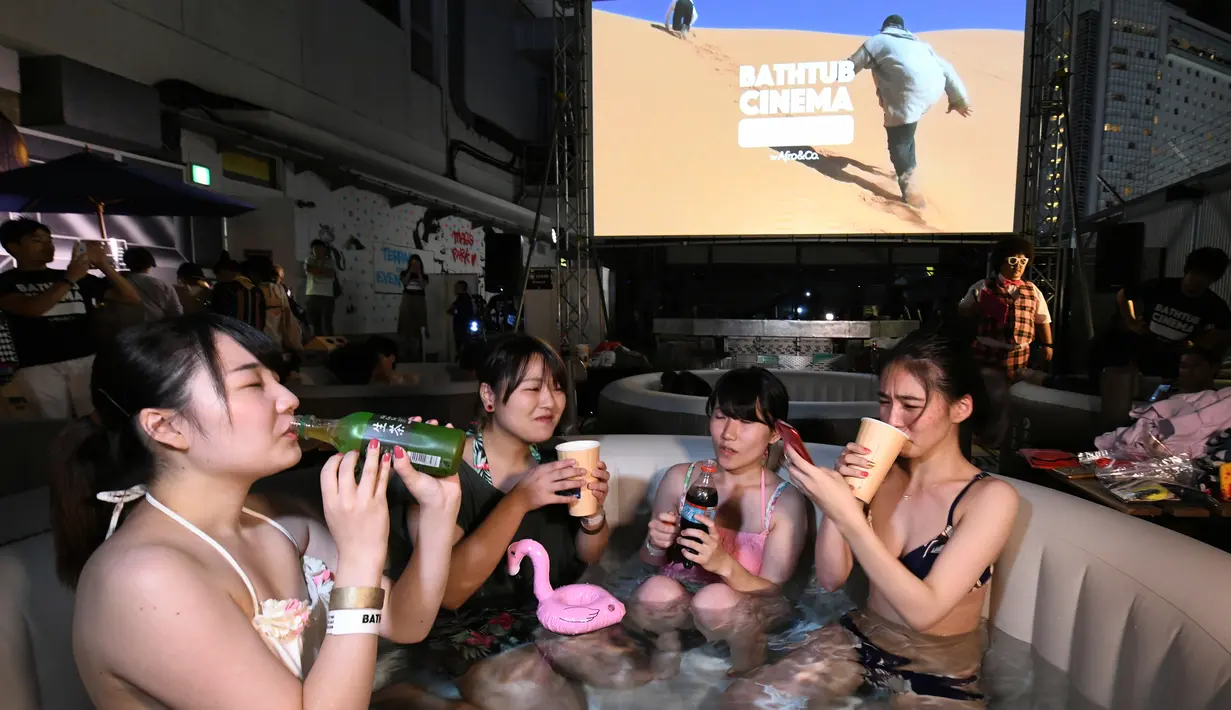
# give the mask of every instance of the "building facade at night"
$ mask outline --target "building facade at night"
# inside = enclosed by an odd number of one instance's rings
[[[1106,0],[1078,14],[1074,26],[1073,124],[1075,135],[1074,156],[1080,163],[1075,187],[1084,213],[1093,213],[1231,162],[1231,36],[1187,16],[1182,10],[1156,0]]]

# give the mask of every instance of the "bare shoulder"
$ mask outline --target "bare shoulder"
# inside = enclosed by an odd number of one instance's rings
[[[683,485],[685,475],[691,463],[680,463],[669,467],[662,477],[656,489],[655,497],[656,507],[660,507],[665,500],[676,498],[683,494]]]
[[[200,598],[216,588],[209,583],[206,571],[196,559],[185,551],[169,545],[136,541],[115,545],[105,545],[91,557],[83,571],[76,592],[76,610],[75,637],[87,646],[106,658],[114,645],[106,640],[115,636],[115,630],[131,628],[139,617],[156,612],[161,603],[173,600],[183,603]]]
[[[1019,495],[1016,489],[1009,483],[993,476],[987,476],[973,484],[962,502],[963,516],[970,511],[976,509],[996,517],[1004,517],[1011,521],[1016,514],[1019,504]]]
[[[201,583],[206,573],[199,561],[182,549],[166,544],[135,541],[126,541],[114,546],[104,545],[88,562],[82,573],[77,592],[78,597],[109,605],[115,602],[126,604],[132,601],[128,594],[166,594],[168,589]]]
[[[685,476],[692,463],[679,463],[668,468],[662,479],[660,486],[667,486],[682,493],[682,488]]]
[[[770,522],[771,529],[785,520],[794,526],[802,522],[806,523],[808,514],[811,507],[809,502],[802,492],[793,485],[787,485],[783,490],[774,504],[772,518]]]
[[[807,499],[801,491],[793,485],[787,485],[783,490],[775,504],[775,512],[780,510],[790,513],[802,512],[808,503]]]

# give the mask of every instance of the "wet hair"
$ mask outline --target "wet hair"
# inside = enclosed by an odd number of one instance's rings
[[[1206,276],[1212,281],[1217,282],[1222,278],[1228,268],[1229,258],[1226,252],[1221,249],[1213,247],[1203,247],[1191,251],[1185,260],[1184,273],[1195,273]]]
[[[41,230],[50,233],[51,231],[46,225],[31,219],[21,218],[7,221],[0,225],[0,245],[8,250],[10,244],[18,242],[25,237]]]
[[[202,267],[194,262],[183,262],[177,269],[177,277],[184,280],[191,279],[196,279],[205,280],[205,275]]]
[[[371,383],[372,374],[377,362],[377,349],[369,342],[351,342],[335,349],[328,356],[327,367],[341,385],[366,385]]]
[[[74,588],[90,555],[103,543],[112,507],[95,499],[98,492],[124,489],[137,484],[149,484],[156,476],[158,464],[154,445],[142,431],[137,417],[142,410],[153,408],[175,410],[194,423],[190,386],[195,375],[204,369],[219,397],[225,399],[224,377],[216,348],[219,337],[229,337],[271,369],[278,365],[280,350],[264,333],[240,321],[208,312],[163,321],[140,323],[123,330],[100,347],[92,367],[91,392],[94,415],[69,424],[54,447],[49,479],[57,571],[61,581]]]
[[[683,395],[704,397],[708,398],[713,393],[713,388],[707,381],[690,371],[665,371],[660,378],[660,387],[662,392]]]
[[[269,257],[262,255],[250,257],[244,264],[243,267],[245,275],[252,280],[258,283],[273,283],[276,279],[276,273],[273,262]]]
[[[398,345],[393,339],[380,335],[373,335],[367,339],[367,344],[379,355],[396,357],[398,354]]]
[[[729,371],[720,377],[707,401],[706,414],[711,417],[717,409],[729,418],[747,422],[763,423],[772,428],[777,422],[787,419],[789,408],[789,396],[783,383],[766,369],[759,367],[748,367]]]
[[[886,29],[893,28],[905,29],[905,23],[903,18],[899,15],[895,14],[891,14],[885,18],[882,24],[882,32]]]
[[[220,274],[224,271],[229,271],[238,274],[242,273],[242,267],[240,263],[228,257],[219,260],[213,268],[213,270],[216,276]]]
[[[939,394],[950,404],[966,396],[972,399],[972,412],[966,422],[976,434],[986,432],[991,421],[989,396],[979,368],[974,359],[967,342],[939,330],[928,329],[911,332],[881,358],[878,375],[881,379],[892,367],[900,367],[921,382],[928,394],[927,407],[933,394]]]
[[[124,262],[128,269],[134,272],[142,273],[153,268],[156,264],[155,258],[149,250],[142,247],[130,247],[125,250],[124,257]]]
[[[509,336],[499,341],[491,349],[475,373],[479,383],[489,385],[502,405],[507,403],[513,393],[524,380],[531,365],[537,358],[542,360],[546,372],[562,387],[567,381],[566,366],[560,355],[549,344],[535,337],[518,333]],[[487,412],[481,412],[479,416],[480,427],[488,422]]]
[[[992,268],[998,272],[1004,264],[1006,259],[1015,255],[1024,255],[1033,263],[1035,255],[1035,248],[1030,240],[1016,236],[1009,236],[1001,239],[993,246],[991,254]]]

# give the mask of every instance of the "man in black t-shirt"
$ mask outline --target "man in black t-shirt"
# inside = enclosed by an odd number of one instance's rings
[[[67,270],[48,269],[47,265],[55,259],[55,248],[50,231],[45,225],[25,218],[0,224],[0,244],[17,262],[16,268],[0,275],[0,311],[6,312],[17,352],[19,368],[13,382],[43,418],[64,419],[91,414],[90,377],[96,345],[89,321],[91,312],[109,286],[113,288],[119,300],[139,305],[142,299],[131,283],[118,274],[108,259],[101,241],[79,242]],[[88,274],[91,267],[101,270],[107,277],[101,278]]]
[[[1219,353],[1231,342],[1231,310],[1225,301],[1210,290],[1211,286],[1223,277],[1228,265],[1228,255],[1220,249],[1207,247],[1194,250],[1186,259],[1184,277],[1153,280],[1119,293],[1120,313],[1127,328],[1137,336],[1136,352],[1139,367],[1144,374],[1175,377],[1182,352],[1191,345],[1201,346]]]

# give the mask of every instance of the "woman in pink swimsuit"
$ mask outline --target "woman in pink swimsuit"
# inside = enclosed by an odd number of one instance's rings
[[[784,385],[767,370],[755,367],[730,371],[719,380],[706,405],[718,468],[714,479],[720,501],[715,520],[703,519],[709,531],[690,529],[680,533],[678,512],[694,476],[701,475],[697,464],[683,463],[670,468],[657,488],[649,530],[641,555],[643,561],[662,570],[639,587],[630,611],[635,624],[656,635],[655,671],[664,676],[678,668],[680,644],[678,630],[691,620],[711,640],[726,640],[731,647],[732,673],[743,672],[759,665],[765,654],[764,630],[769,621],[788,611],[779,590],[795,571],[805,542],[808,509],[801,493],[766,468],[769,447],[779,439],[773,425],[787,416],[789,401]],[[668,550],[678,542],[693,568],[668,562]]]
[[[321,471],[320,484],[327,528],[302,518],[271,519],[248,491],[257,480],[293,467],[302,457],[290,419],[299,402],[269,368],[281,353],[268,337],[244,323],[210,313],[139,325],[124,331],[96,355],[90,387],[96,414],[69,427],[51,483],[58,574],[77,591],[72,643],[77,666],[93,705],[100,709],[147,707],[198,708],[368,708],[372,700],[378,635],[408,644],[422,640],[436,617],[448,577],[452,525],[461,498],[456,479],[436,479],[415,472],[401,448],[383,456],[371,447],[357,481],[357,453],[333,456]],[[390,525],[385,494],[391,468],[424,505],[419,546],[409,572],[395,585],[382,577]],[[418,696],[418,691],[399,686],[386,692],[401,699]]]

